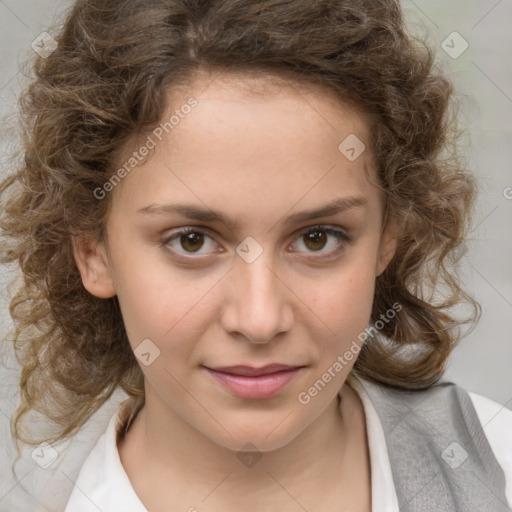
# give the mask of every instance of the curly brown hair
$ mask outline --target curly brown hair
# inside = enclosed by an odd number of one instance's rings
[[[23,162],[0,184],[2,245],[0,255],[2,263],[19,263],[23,282],[12,297],[9,310],[15,324],[13,340],[16,356],[21,366],[20,403],[15,413],[13,438],[32,445],[41,442],[21,434],[21,418],[32,409],[45,414],[57,429],[43,440],[53,443],[74,435],[119,387],[126,392],[133,413],[144,401],[144,376],[128,342],[117,298],[99,299],[85,290],[73,256],[73,238],[80,235],[102,238],[110,204],[108,196],[100,202],[93,193],[113,175],[116,156],[135,134],[145,134],[159,123],[171,88],[189,84],[204,70],[213,76],[226,72],[244,76],[277,77],[293,84],[312,84],[356,105],[371,121],[371,145],[387,204],[385,222],[392,218],[398,223],[398,248],[388,268],[377,278],[371,321],[377,322],[380,314],[399,302],[403,309],[363,346],[353,371],[384,385],[410,389],[425,389],[441,378],[449,355],[462,336],[457,326],[478,321],[480,306],[461,288],[455,271],[467,234],[476,192],[475,179],[464,171],[454,143],[457,135],[451,85],[437,66],[432,50],[407,32],[399,3],[391,0],[78,0],[71,8],[57,37],[58,47],[48,58],[36,57],[32,64],[35,76],[20,98]],[[471,304],[472,314],[459,320],[451,309],[463,302]]]

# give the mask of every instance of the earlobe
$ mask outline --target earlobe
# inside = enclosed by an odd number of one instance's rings
[[[111,275],[108,258],[104,243],[96,240],[87,239],[83,237],[75,237],[73,240],[73,251],[76,264],[80,272],[84,287],[93,295],[99,298],[110,298],[116,295]]]
[[[381,237],[379,252],[376,269],[376,277],[383,273],[391,261],[396,251],[397,245],[397,228],[396,223],[393,219],[389,219],[388,223],[384,232]]]

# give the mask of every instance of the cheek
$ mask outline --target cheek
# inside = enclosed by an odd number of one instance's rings
[[[143,339],[148,338],[156,342],[175,339],[185,333],[187,338],[194,335],[193,330],[200,330],[201,323],[207,315],[205,309],[208,293],[214,289],[217,282],[221,276],[213,275],[206,275],[194,279],[193,274],[176,268],[166,261],[164,255],[156,255],[152,249],[152,257],[148,256],[148,251],[136,249],[129,251],[118,251],[114,263],[115,274],[114,283],[131,344],[135,346]],[[119,250],[125,244],[119,243]]]
[[[363,265],[363,260],[354,255],[353,261],[344,265],[338,272],[333,272],[330,276],[315,284],[312,289],[312,295],[308,303],[313,315],[318,317],[322,322],[316,321],[319,330],[327,334],[316,338],[325,340],[325,349],[329,351],[338,350],[350,344],[367,327],[371,315],[375,286],[375,278],[371,258],[367,258],[367,263]]]

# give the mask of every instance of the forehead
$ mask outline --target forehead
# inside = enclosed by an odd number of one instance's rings
[[[202,77],[186,87],[175,88],[168,93],[168,105],[161,118],[160,131],[150,133],[156,144],[144,163],[138,165],[115,191],[115,196],[126,198],[132,205],[145,206],[150,202],[167,202],[182,196],[209,204],[236,203],[235,194],[243,201],[258,200],[267,203],[293,203],[306,194],[313,201],[316,195],[352,195],[368,189],[368,174],[373,165],[369,147],[369,130],[364,116],[353,107],[343,102],[332,93],[311,84],[297,84],[274,78],[224,76]],[[361,142],[367,149],[352,162],[339,147],[347,139]],[[125,158],[146,139],[139,139],[137,144],[131,144]],[[192,109],[183,107],[191,104],[192,99],[196,104]],[[172,126],[168,123],[174,115]]]
[[[355,102],[342,99],[341,95],[333,90],[312,81],[303,81],[299,82],[276,75],[259,75],[255,72],[243,75],[232,72],[223,74],[199,73],[190,84],[177,86],[169,90],[167,96],[169,104],[163,116],[164,122],[175,108],[183,104],[192,96],[199,100],[203,106],[218,102],[229,102],[233,108],[237,104],[247,109],[252,107],[258,110],[265,104],[272,104],[272,108],[291,108],[304,115],[310,114],[318,117],[317,121],[322,121],[333,130],[337,130],[336,121],[342,120],[360,128],[367,127],[369,118],[365,113]],[[265,116],[269,114],[267,109]]]

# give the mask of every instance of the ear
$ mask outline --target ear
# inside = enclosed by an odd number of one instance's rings
[[[93,295],[99,298],[110,298],[116,295],[111,275],[108,256],[104,242],[83,237],[75,237],[73,240],[73,250],[75,261],[80,272],[84,287]]]
[[[376,277],[383,273],[392,259],[396,251],[397,245],[397,226],[396,222],[393,218],[389,218],[384,230],[381,236],[376,267]]]

